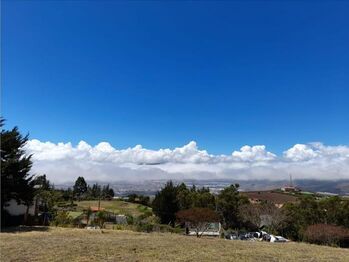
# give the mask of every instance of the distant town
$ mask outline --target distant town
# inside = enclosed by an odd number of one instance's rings
[[[173,182],[178,184],[184,182],[189,187],[194,185],[200,187],[205,187],[210,189],[211,193],[218,193],[223,189],[231,184],[238,183],[240,187],[239,191],[264,191],[281,189],[283,188],[287,190],[287,186],[289,186],[290,182],[289,180],[280,180],[276,181],[268,180],[173,180]],[[318,180],[294,180],[293,183],[296,189],[305,194],[308,192],[317,193],[323,195],[332,195],[349,196],[349,179],[347,180],[330,181]],[[133,193],[149,196],[153,196],[166,184],[167,180],[144,180],[146,181],[138,182],[122,181],[106,183],[95,181],[89,181],[89,183],[109,184],[114,190],[116,196],[126,196]],[[74,182],[70,183],[60,184],[56,185],[57,188],[67,188],[72,186]]]

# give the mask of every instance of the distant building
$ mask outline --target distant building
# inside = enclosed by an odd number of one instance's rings
[[[284,186],[286,187],[282,187],[281,190],[284,192],[298,192],[302,191],[298,188],[293,186]]]
[[[201,230],[202,231],[197,232],[197,228],[191,227],[191,224],[188,222],[185,223],[186,233],[187,235],[196,236],[197,234],[201,236],[217,236],[219,237],[222,231],[222,228],[221,223],[217,222],[213,222],[208,224],[208,226]]]
[[[15,199],[12,199],[6,203],[4,209],[12,216],[21,216],[26,214],[27,210],[28,207],[21,203],[19,205]],[[38,199],[34,197],[33,204],[29,206],[28,213],[28,215],[34,216],[38,214],[38,208],[39,204],[40,204]]]
[[[338,196],[339,194],[327,192],[316,192],[316,194],[323,196]]]
[[[283,187],[280,189],[284,192],[300,192],[301,190],[295,186],[294,186],[292,178],[292,175],[290,175],[290,181],[289,185]]]
[[[125,215],[115,215],[115,223],[118,224],[125,224],[126,226],[127,222],[127,216]]]

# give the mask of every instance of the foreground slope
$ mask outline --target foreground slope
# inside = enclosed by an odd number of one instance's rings
[[[28,232],[9,232],[0,234],[1,244],[1,261],[349,261],[349,250],[298,243],[267,243],[240,241],[230,241],[221,239],[205,238],[200,239],[174,234],[168,234],[154,233],[150,234],[125,231],[90,231],[83,229],[49,228],[42,231],[38,229]]]

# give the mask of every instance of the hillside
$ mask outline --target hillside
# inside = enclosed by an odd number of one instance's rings
[[[0,234],[1,244],[1,261],[214,261],[332,261],[348,261],[349,253],[348,249],[335,248],[298,243],[267,243],[240,241],[230,241],[221,239],[205,238],[199,239],[173,234],[166,234],[154,233],[150,234],[125,231],[90,231],[83,229],[51,228],[37,228],[33,231],[17,233],[11,232]]]
[[[126,202],[121,200],[112,200],[110,201],[101,201],[100,203],[100,207],[105,209],[105,210],[119,214],[125,214],[130,215],[135,217],[140,215],[147,211],[151,211],[151,208],[138,204]],[[78,205],[77,206],[77,210],[87,209],[89,207],[96,207],[98,206],[98,202],[99,201],[96,200],[92,201],[79,201],[73,202]]]
[[[249,192],[241,192],[241,194],[246,196],[250,199],[252,200],[267,201],[277,204],[293,203],[297,201],[297,197],[296,197],[292,195],[283,193],[268,191],[251,191]]]

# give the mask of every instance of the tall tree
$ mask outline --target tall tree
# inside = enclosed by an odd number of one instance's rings
[[[91,186],[93,187],[88,186],[88,195],[91,199],[95,199],[100,198],[102,193],[102,190],[101,186],[96,183]]]
[[[74,194],[79,200],[83,194],[87,191],[87,184],[84,178],[82,177],[78,177],[73,188]]]
[[[179,207],[179,209],[183,210],[186,209],[190,209],[193,205],[193,194],[196,193],[189,190],[187,186],[183,183],[181,183],[177,188],[177,196]]]
[[[107,199],[114,197],[115,193],[114,195],[114,190],[111,188],[110,188],[109,184],[105,186],[103,186],[102,191],[102,198],[109,198]]]
[[[29,173],[32,166],[31,155],[27,155],[23,148],[28,140],[28,135],[24,136],[21,135],[17,127],[15,127],[11,130],[3,130],[4,119],[0,118],[1,136],[1,209],[2,213],[6,203],[12,199],[16,200],[18,204],[22,203],[28,206],[32,203],[34,192],[32,180],[32,176]]]
[[[178,188],[173,185],[172,181],[169,181],[162,190],[157,193],[153,202],[153,210],[156,215],[160,218],[161,223],[166,224],[171,224],[173,227],[176,219],[176,212],[178,212],[179,208],[179,206],[177,198],[177,189]]]
[[[239,207],[243,204],[248,203],[248,199],[240,195],[238,189],[240,185],[236,184],[235,185],[231,185],[220,192],[217,198],[217,207],[219,212],[223,218],[224,226],[228,228],[236,228],[240,227],[242,222],[239,216]]]

